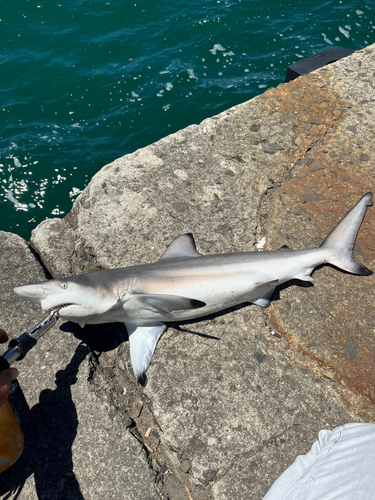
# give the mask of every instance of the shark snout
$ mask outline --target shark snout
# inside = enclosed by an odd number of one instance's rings
[[[42,285],[36,284],[27,285],[19,286],[14,288],[14,292],[19,296],[23,298],[33,302],[38,303],[45,297],[46,291]]]

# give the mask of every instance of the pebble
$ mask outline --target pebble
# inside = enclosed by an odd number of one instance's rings
[[[268,147],[270,150],[281,150],[285,149],[281,145],[277,143],[272,143],[274,144],[269,144]]]
[[[354,134],[358,133],[357,132],[357,130],[355,126],[349,126],[345,128],[347,129],[345,130],[352,132]]]
[[[281,144],[273,143],[275,144],[270,144],[264,147],[264,152],[268,154],[275,154],[277,151],[284,150],[283,146],[279,145]]]
[[[360,349],[359,348],[356,344],[353,338],[348,338],[346,345],[345,352],[345,354],[348,360],[353,360],[356,356],[358,353]]]
[[[217,468],[212,470],[209,470],[203,473],[203,477],[209,482],[213,481],[213,480],[216,476],[218,472]]]
[[[312,201],[317,199],[317,195],[315,194],[312,194],[304,196],[304,199],[308,201]]]
[[[326,370],[322,370],[321,374],[324,378],[325,377],[330,380],[333,381],[335,380],[335,374],[333,372]]]
[[[263,354],[256,352],[254,353],[254,357],[260,364],[262,363],[266,360],[267,356]]]
[[[187,459],[185,459],[181,461],[179,467],[180,471],[184,473],[188,473],[191,468],[191,461]]]
[[[187,210],[188,206],[184,203],[180,202],[174,202],[176,203],[172,203],[173,208],[177,211],[179,212],[183,212]]]

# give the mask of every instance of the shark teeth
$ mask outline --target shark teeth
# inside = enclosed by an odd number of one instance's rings
[[[53,307],[48,310],[51,314],[52,312],[56,313],[62,309],[66,307],[75,304],[69,303],[64,303],[66,304],[61,304]]]

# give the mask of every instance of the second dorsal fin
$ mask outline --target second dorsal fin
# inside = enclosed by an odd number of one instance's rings
[[[161,260],[165,259],[188,258],[202,256],[196,249],[194,238],[190,232],[179,237],[171,243],[162,255],[160,259]]]

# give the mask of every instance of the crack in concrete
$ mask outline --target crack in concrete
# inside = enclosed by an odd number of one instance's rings
[[[142,450],[150,470],[155,474],[155,490],[161,500],[167,500],[169,497],[166,491],[173,489],[173,483],[176,490],[188,486],[191,490],[191,485],[188,479],[188,475],[182,480],[169,472],[174,469],[168,455],[175,453],[162,439],[162,431],[158,425],[152,409],[152,404],[140,388],[135,386],[134,382],[130,381],[131,374],[126,382],[126,393],[131,393],[136,400],[142,400],[142,406],[139,412],[136,416],[132,416],[121,397],[115,383],[116,378],[113,372],[117,370],[116,365],[102,367],[100,360],[101,356],[92,351],[92,356],[89,361],[90,363],[90,370],[88,380],[93,390],[98,393],[101,399],[105,393],[107,401],[112,409],[112,418],[121,418],[125,428],[142,446]],[[151,448],[147,442],[144,435],[144,428],[151,429],[158,434],[160,439],[157,443],[156,447]],[[107,364],[107,360],[103,360],[103,363]]]

